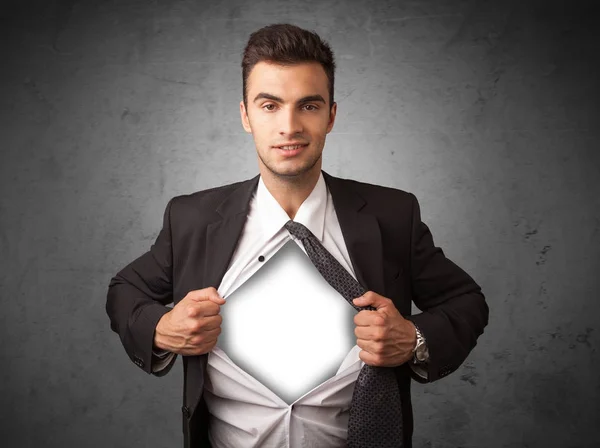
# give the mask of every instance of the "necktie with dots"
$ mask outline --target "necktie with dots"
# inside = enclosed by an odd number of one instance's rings
[[[403,431],[400,393],[394,369],[390,367],[372,366],[365,364],[359,373],[353,394],[349,414],[347,443],[349,448],[403,448],[402,438]],[[321,244],[311,231],[300,223],[290,220],[284,225],[290,234],[302,241],[304,247],[311,261],[329,284],[336,290],[357,310],[375,310],[373,306],[360,307],[353,304],[352,300],[357,297],[362,296],[367,290],[360,285],[351,275]]]

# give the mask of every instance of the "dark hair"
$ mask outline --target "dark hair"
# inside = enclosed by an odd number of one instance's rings
[[[334,94],[334,81],[335,65],[334,56],[330,46],[315,33],[290,24],[273,24],[264,27],[252,33],[244,50],[241,66],[243,78],[243,97],[244,105],[247,110],[247,83],[250,72],[255,65],[262,61],[288,65],[305,62],[317,62],[321,64],[328,78],[330,109],[333,104]]]

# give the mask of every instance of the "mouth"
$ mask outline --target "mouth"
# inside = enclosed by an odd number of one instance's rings
[[[301,144],[303,145],[283,146],[278,146],[272,147],[277,150],[278,150],[278,152],[285,156],[290,157],[294,156],[302,152],[308,145],[309,144]]]

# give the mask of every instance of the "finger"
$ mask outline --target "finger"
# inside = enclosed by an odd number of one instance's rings
[[[189,323],[187,327],[187,335],[193,338],[192,343],[196,345],[200,344],[205,342],[207,338],[211,339],[215,333],[215,332],[220,333],[221,329],[221,322],[215,317],[208,318],[203,318]]]
[[[221,297],[217,291],[214,287],[211,287],[202,289],[190,291],[187,296],[192,300],[201,302],[202,301],[206,301],[210,300],[220,305],[225,303],[225,299]]]
[[[215,316],[201,317],[201,323],[202,333],[212,331],[221,327],[222,321],[222,316],[218,315],[213,315]]]
[[[354,321],[355,325],[360,326],[383,325],[385,324],[385,319],[381,315],[381,313],[377,311],[367,310],[362,310],[354,316]]]
[[[378,310],[384,310],[388,308],[395,308],[391,299],[380,295],[372,291],[368,291],[363,295],[354,299],[353,300],[353,304],[357,306],[363,307],[370,306]]]
[[[356,344],[357,346],[362,349],[362,353],[363,355],[367,354],[367,356],[374,356],[374,354],[373,343],[370,341],[358,338]]]
[[[368,365],[373,366],[377,366],[379,365],[378,360],[379,362],[379,358],[368,351],[363,349],[359,354],[359,358],[363,361]]]
[[[201,343],[197,345],[192,345],[184,349],[183,353],[187,355],[200,355],[208,353],[216,344],[217,340],[217,336],[214,336],[208,339],[204,339]]]
[[[356,326],[354,332],[355,336],[359,339],[374,341],[377,341],[383,339],[382,334],[381,327],[373,326]]]
[[[357,338],[356,343],[357,346],[363,350],[365,350],[365,340],[360,338]]]
[[[192,336],[192,341],[198,345],[206,344],[208,342],[215,339],[221,333],[221,329],[220,325],[213,325],[211,328],[203,327],[201,331],[197,333],[192,333],[193,337]]]
[[[212,348],[216,343],[218,339],[219,333],[220,335],[220,331],[218,328],[206,333],[203,337],[202,343],[197,346],[202,347],[206,350],[206,348]]]
[[[365,330],[369,327],[360,326],[356,326],[354,332],[355,337],[358,339],[366,339],[366,335],[367,337]]]
[[[197,317],[206,317],[219,315],[220,311],[220,305],[219,305],[211,300],[208,300],[195,304],[196,314]]]

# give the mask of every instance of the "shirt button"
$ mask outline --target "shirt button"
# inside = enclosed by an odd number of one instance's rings
[[[258,259],[261,263],[262,262],[265,260],[265,257],[261,255],[258,257]]]

